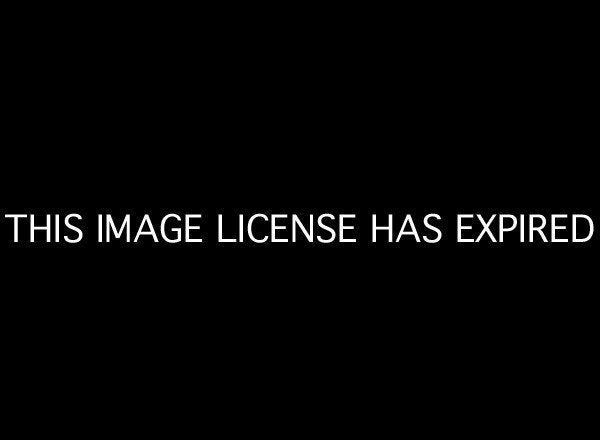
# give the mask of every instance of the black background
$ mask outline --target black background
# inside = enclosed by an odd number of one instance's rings
[[[518,246],[461,246],[455,243],[453,219],[457,213],[585,213],[597,219],[593,154],[597,94],[591,30],[580,17],[549,20],[539,15],[451,11],[310,14],[237,10],[218,15],[211,11],[153,15],[120,13],[100,20],[99,12],[63,22],[29,12],[7,34],[3,63],[3,109],[2,212],[42,213],[151,212],[201,213],[209,218],[219,212],[355,212],[361,214],[361,244],[318,247],[271,246],[259,248],[178,247],[14,246],[3,240],[3,324],[11,413],[22,416],[37,408],[53,426],[82,420],[88,426],[108,427],[114,421],[133,420],[135,426],[174,430],[187,421],[203,426],[207,419],[226,429],[273,428],[281,422],[288,433],[328,420],[331,430],[401,428],[407,419],[427,430],[473,428],[481,421],[488,430],[511,429],[515,422],[532,421],[531,427],[573,428],[573,413],[582,421],[588,412],[585,398],[593,392],[593,342],[597,335],[594,275],[597,241],[586,245]],[[373,213],[440,213],[447,222],[444,241],[438,246],[371,247],[365,221]]]

